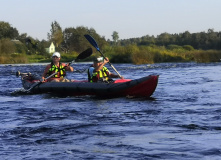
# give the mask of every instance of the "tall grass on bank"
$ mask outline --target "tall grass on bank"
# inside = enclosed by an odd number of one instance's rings
[[[188,46],[181,46],[171,45],[168,47],[151,45],[149,46],[143,46],[129,45],[127,46],[114,46],[116,47],[108,46],[102,48],[102,51],[106,57],[108,57],[112,63],[123,63],[144,64],[148,64],[166,62],[187,62],[194,61],[198,63],[217,62],[221,62],[221,51],[217,50],[196,50],[187,45]],[[0,54],[0,64],[4,64],[27,63],[34,63],[51,62],[51,54],[45,55],[34,55],[18,54]],[[61,62],[70,62],[76,59],[79,53],[74,52],[72,53],[61,53]],[[93,61],[94,57],[100,55],[100,53],[94,51],[93,55],[83,60],[77,61],[80,62]]]
[[[196,51],[192,54],[194,54],[194,61],[201,63],[216,62],[221,61],[221,51],[213,50],[209,50],[205,51],[203,50],[199,50],[197,51]]]
[[[28,63],[28,59],[26,55],[22,54],[11,54],[7,55],[3,54],[4,55],[0,55],[0,64],[21,64]]]
[[[151,63],[170,62],[181,62],[186,61],[192,58],[192,57],[189,56],[189,54],[185,54],[185,52],[188,52],[184,49],[180,50],[181,49],[172,49],[174,50],[167,49],[164,47],[154,46],[156,45],[148,46],[141,46],[139,47],[135,45],[129,45],[131,46],[121,47],[114,47],[110,49],[111,48],[104,50],[106,51],[105,55],[110,55],[111,62],[118,63],[129,63],[140,64]]]
[[[126,63],[143,64],[152,63],[173,62],[187,62],[194,61],[199,63],[210,62],[219,62],[221,58],[221,51],[213,50],[194,50],[191,46],[185,45],[186,46],[181,46],[171,45],[167,48],[163,46],[154,46],[156,45],[148,46],[137,46],[129,45],[131,46],[119,47],[110,47],[105,49],[105,55],[108,56],[113,63]]]

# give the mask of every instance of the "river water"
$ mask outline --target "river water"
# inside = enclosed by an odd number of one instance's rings
[[[0,65],[0,151],[1,159],[6,160],[28,160],[39,159],[43,160],[90,159],[125,159],[129,160],[160,159],[196,159],[205,160],[221,158],[221,75],[221,63],[210,63],[206,64],[188,63],[162,63],[148,65],[114,64],[115,68],[127,79],[133,79],[142,77],[151,74],[155,74],[160,75],[158,85],[155,92],[150,99],[144,98],[132,98],[126,97],[103,99],[96,97],[89,96],[75,97],[53,97],[52,95],[44,94],[33,95],[27,94],[21,94],[19,91],[22,87],[20,79],[15,76],[16,71],[36,73],[41,74],[45,68],[45,64],[16,65]],[[81,73],[76,72],[72,73],[68,73],[68,78],[75,79],[85,79],[87,76],[86,72]],[[76,63],[72,66],[78,70],[82,70],[90,65],[86,63]]]

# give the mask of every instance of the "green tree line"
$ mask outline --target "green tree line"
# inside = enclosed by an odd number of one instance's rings
[[[42,62],[50,61],[50,57],[51,55],[46,52],[45,48],[48,48],[52,41],[56,47],[56,51],[61,52],[63,60],[69,61],[76,57],[81,52],[92,46],[88,42],[84,37],[85,34],[89,34],[94,37],[103,53],[110,58],[113,63],[132,63],[136,64],[166,62],[184,62],[188,61],[205,62],[216,62],[221,60],[221,32],[216,32],[212,29],[208,29],[208,32],[191,33],[187,31],[183,33],[175,34],[163,33],[155,37],[147,35],[139,38],[121,39],[117,31],[113,31],[112,40],[108,39],[98,34],[95,29],[83,26],[73,27],[62,29],[60,25],[57,21],[52,21],[50,30],[47,34],[47,40],[41,40],[35,39],[25,33],[19,34],[18,30],[12,26],[7,22],[0,21],[0,63],[19,63]],[[95,48],[93,52],[96,52]],[[92,57],[87,60],[91,60]],[[96,53],[95,55],[100,53]]]
[[[182,32],[184,33],[175,34],[163,33],[157,36],[156,37],[147,35],[139,38],[133,38],[119,41],[119,45],[123,45],[124,46],[130,44],[135,44],[139,46],[142,45],[151,45],[151,44],[159,46],[167,46],[172,44],[175,45],[183,46],[185,45],[189,45],[196,49],[200,49],[207,50],[211,49],[220,50],[221,48],[221,32],[215,32],[214,29],[208,29],[208,31],[206,32],[192,33],[192,34],[188,31]]]

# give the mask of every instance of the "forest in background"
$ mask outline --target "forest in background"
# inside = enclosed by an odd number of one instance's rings
[[[205,32],[191,33],[187,31],[175,34],[163,33],[157,36],[153,36],[147,35],[142,37],[126,39],[120,39],[119,35],[117,31],[113,31],[112,40],[108,39],[98,34],[95,29],[82,26],[62,29],[57,21],[51,22],[51,29],[47,35],[47,40],[41,40],[35,39],[25,33],[19,34],[19,31],[7,22],[0,21],[0,64],[15,63],[49,62],[51,59],[51,55],[46,50],[50,45],[52,41],[55,45],[57,51],[61,53],[63,63],[64,62],[69,62],[76,58],[77,55],[91,46],[89,42],[85,39],[84,34],[90,34],[95,39],[101,51],[114,63],[126,63],[143,64],[150,63],[173,62],[187,62],[191,61],[200,62],[219,62],[221,58],[221,31],[217,32],[213,29],[209,29]],[[93,48],[95,54],[83,61],[91,61],[93,57],[100,54]]]

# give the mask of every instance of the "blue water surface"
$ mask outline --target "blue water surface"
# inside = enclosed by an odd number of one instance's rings
[[[220,94],[221,88],[221,63],[210,63],[206,64],[188,63],[161,63],[159,64],[146,64],[142,65],[124,64],[113,64],[118,71],[127,79],[134,79],[146,76],[151,74],[160,75],[158,85],[154,93],[150,99],[146,98],[137,98],[123,97],[106,99],[92,96],[70,97],[58,97],[48,94],[23,94],[19,91],[22,87],[21,80],[15,76],[16,71],[27,72],[42,74],[46,64],[30,64],[8,65],[0,65],[0,151],[1,159],[25,160],[42,159],[46,160],[77,159],[125,159],[130,160],[157,159],[198,159],[221,159],[221,98]],[[87,72],[80,73],[75,72],[73,73],[68,73],[68,78],[82,80],[87,78]],[[91,64],[83,63],[76,63],[72,66],[77,70],[85,69]],[[108,65],[110,70],[114,72]]]

